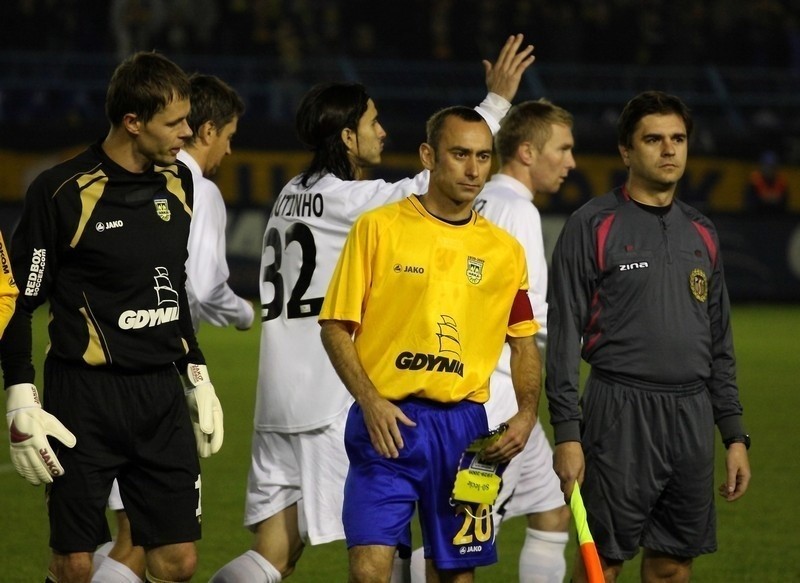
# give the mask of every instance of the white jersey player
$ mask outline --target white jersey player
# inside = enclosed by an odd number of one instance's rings
[[[337,376],[322,346],[317,318],[331,276],[349,230],[358,216],[365,211],[427,189],[428,171],[394,183],[360,180],[363,169],[379,164],[386,134],[378,121],[377,107],[360,84],[331,83],[315,87],[302,99],[296,120],[299,137],[315,152],[309,168],[287,184],[276,199],[265,233],[261,271],[262,328],[261,349],[252,452],[244,521],[256,534],[253,549],[229,562],[212,577],[212,583],[280,581],[292,572],[306,542],[318,544],[344,538],[341,516],[344,483],[348,462],[343,443],[344,423],[352,398]],[[476,108],[495,132],[517,89],[523,72],[533,61],[532,46],[519,51],[523,35],[510,36],[494,65],[484,60],[489,96]]]
[[[189,254],[186,266],[187,272],[187,294],[194,328],[197,333],[201,320],[220,327],[233,325],[240,330],[247,330],[252,326],[254,319],[254,310],[251,302],[237,295],[228,284],[229,270],[227,263],[225,234],[226,220],[226,207],[220,191],[216,184],[207,178],[191,150],[187,149],[178,153],[178,158],[191,170],[194,183],[195,200],[189,238]],[[217,147],[228,147],[229,142],[226,136]]]
[[[501,168],[485,186],[473,206],[479,213],[516,237],[525,248],[530,282],[529,296],[536,321],[546,322],[547,265],[544,250],[540,215],[533,202],[536,192],[556,193],[575,163],[573,155],[572,115],[544,100],[520,103],[509,111],[495,139],[495,148]],[[503,485],[496,505],[495,522],[498,530],[502,519],[527,514],[528,523],[519,566],[520,582],[562,582],[566,568],[564,550],[567,542],[570,514],[565,504],[559,481],[552,467],[552,451],[541,425],[537,423],[523,452],[512,460],[503,475]],[[506,345],[491,380],[491,395],[486,407],[490,427],[499,425],[517,411],[510,369],[510,351]],[[544,325],[536,335],[540,350],[544,351],[547,331]]]

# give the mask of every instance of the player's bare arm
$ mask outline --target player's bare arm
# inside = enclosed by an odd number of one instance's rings
[[[511,349],[510,362],[512,381],[516,396],[519,411],[507,421],[508,427],[503,436],[495,445],[488,447],[483,457],[491,461],[508,461],[524,449],[538,416],[538,409],[541,387],[541,357],[534,336],[519,338],[508,337],[508,341]]]
[[[519,51],[523,41],[523,34],[517,34],[509,37],[501,50],[495,64],[487,60],[482,61],[485,71],[486,85],[488,90],[504,98],[509,102],[513,101],[519,87],[523,72],[534,62],[533,45],[529,45]]]
[[[373,447],[382,456],[388,458],[397,458],[404,445],[398,426],[398,421],[408,426],[417,425],[396,406],[381,396],[370,380],[360,361],[353,343],[349,323],[335,320],[320,321],[322,343],[334,368],[347,389],[364,412],[364,417]]]
[[[726,482],[720,485],[719,492],[729,502],[735,501],[744,495],[748,487],[751,476],[748,453],[744,444],[740,443],[731,443],[727,451],[726,458]]]

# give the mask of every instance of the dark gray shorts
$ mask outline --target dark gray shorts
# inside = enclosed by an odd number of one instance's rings
[[[47,358],[44,369],[44,408],[57,417],[78,438],[75,448],[58,447],[55,451],[66,472],[49,486],[50,547],[60,552],[93,552],[97,546],[110,538],[105,513],[106,505],[114,477],[118,479],[121,496],[130,520],[134,545],[152,546],[193,541],[200,538],[200,471],[194,436],[180,379],[174,367],[138,374],[127,374],[69,364],[54,358]]]
[[[711,401],[705,384],[666,387],[637,382],[635,387],[593,370],[588,380],[582,399],[584,421],[582,439],[586,462],[585,480],[582,489],[590,528],[600,554],[612,560],[630,560],[642,547],[681,557],[692,557],[716,551],[716,519],[714,503],[714,424]]]

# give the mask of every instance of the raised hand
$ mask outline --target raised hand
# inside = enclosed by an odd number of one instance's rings
[[[534,49],[533,45],[527,45],[524,49],[520,50],[523,40],[523,34],[517,34],[509,37],[502,48],[495,64],[487,60],[482,61],[485,71],[487,89],[491,92],[497,94],[511,102],[517,93],[522,75],[534,61],[536,57],[532,54]]]

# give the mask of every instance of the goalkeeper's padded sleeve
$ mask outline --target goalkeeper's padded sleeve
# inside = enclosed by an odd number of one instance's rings
[[[28,382],[10,386],[7,390],[7,420],[9,428],[10,456],[16,471],[32,484],[51,483],[53,478],[63,474],[64,470],[57,458],[46,436],[53,436],[70,449],[76,444],[76,438],[57,418],[43,410],[36,387]]]
[[[223,414],[220,402],[210,381],[206,365],[189,363],[187,369],[184,386],[191,419],[197,444],[198,455],[202,458],[206,458],[218,452],[222,446],[224,433],[223,422]]]

